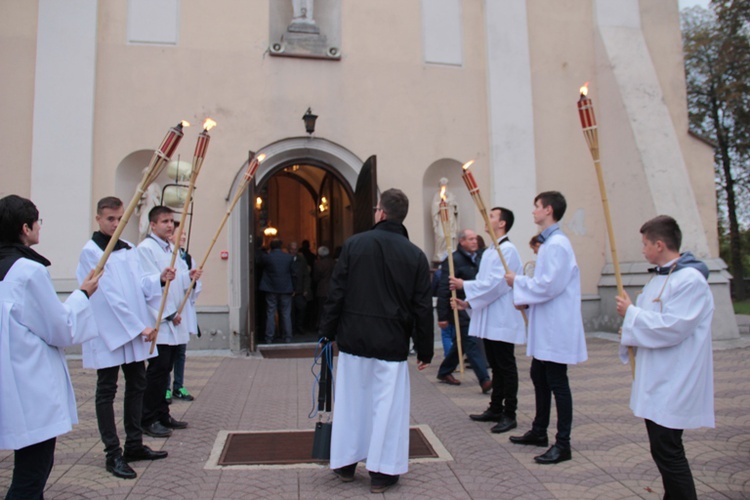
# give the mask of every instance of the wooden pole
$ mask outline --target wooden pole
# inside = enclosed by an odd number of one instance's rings
[[[447,204],[445,200],[444,187],[441,192],[440,213],[442,226],[448,252],[449,276],[455,279],[455,271],[453,255],[453,240],[451,230]],[[463,375],[464,371],[464,366],[462,345],[461,330],[459,318],[459,312],[457,308],[453,308],[456,338],[456,342],[458,353],[460,374]],[[452,303],[455,304],[457,294],[455,289],[451,289],[451,293]]]
[[[617,252],[613,226],[603,173],[600,160],[598,132],[592,101],[586,95],[587,90],[585,85],[581,90],[581,94],[578,103],[579,115],[584,135],[592,157],[598,182],[608,235],[618,294],[620,297],[625,295]],[[628,346],[628,356],[632,376],[635,377],[635,355],[633,347]]]

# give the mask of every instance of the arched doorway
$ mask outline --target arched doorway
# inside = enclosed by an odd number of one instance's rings
[[[230,348],[235,351],[245,350],[255,351],[263,335],[257,324],[258,313],[254,310],[257,302],[255,257],[264,242],[262,235],[258,235],[261,217],[267,217],[278,231],[288,232],[301,241],[308,239],[314,248],[325,242],[331,244],[331,253],[350,235],[370,228],[372,224],[372,208],[377,201],[376,159],[373,155],[364,162],[349,150],[333,142],[318,138],[301,137],[281,140],[260,148],[256,153],[266,155],[230,222],[229,233],[229,258],[230,274],[229,320],[231,333]],[[247,166],[246,162],[238,171],[232,186],[227,195],[228,201],[237,188]],[[320,206],[324,195],[328,208],[320,212]],[[261,209],[256,209],[256,201],[261,196]],[[267,206],[268,214],[262,213],[263,205]]]

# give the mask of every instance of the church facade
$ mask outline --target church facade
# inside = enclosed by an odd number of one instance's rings
[[[240,185],[251,156],[264,153],[265,158],[207,258],[198,309],[203,336],[195,342],[197,348],[255,349],[259,327],[255,259],[268,234],[333,250],[373,215],[367,201],[383,190],[397,186],[408,195],[412,206],[405,222],[411,238],[431,259],[437,251],[433,202],[443,179],[455,202],[456,225],[483,234],[484,223],[461,178],[461,165],[470,160],[487,207],[502,206],[515,211],[516,223],[509,235],[526,261],[534,258],[526,243],[537,231],[530,214],[536,193],[555,189],[567,196],[568,210],[560,225],[573,242],[581,273],[586,330],[615,332],[620,324],[614,308],[615,280],[600,190],[578,115],[579,88],[587,81],[598,120],[601,161],[624,284],[633,297],[648,279],[638,229],[644,221],[660,213],[675,216],[684,231],[683,247],[709,263],[716,304],[714,338],[736,338],[725,264],[719,259],[712,148],[689,134],[677,0],[359,0],[353,3],[340,0],[158,0],[16,0],[2,3],[0,73],[5,91],[0,96],[7,118],[0,126],[4,156],[0,197],[12,193],[32,198],[45,220],[39,251],[54,262],[50,272],[61,295],[76,287],[74,273],[79,251],[94,229],[95,201],[113,193],[128,203],[153,152],[169,128],[184,119],[191,123],[172,160],[189,165],[204,118],[216,120],[189,214],[189,252],[200,261]],[[156,203],[179,198],[185,177],[166,169],[152,190]],[[141,213],[134,216],[123,236],[137,243]],[[313,130],[306,130],[302,117],[317,115]]]

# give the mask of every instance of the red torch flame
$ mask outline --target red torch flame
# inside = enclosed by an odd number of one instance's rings
[[[463,173],[462,177],[471,195],[479,192],[478,185],[472,173],[469,168],[474,162],[474,160],[471,160],[462,165]]]
[[[580,97],[578,103],[579,116],[582,128],[585,129],[596,127],[596,120],[593,107],[593,103],[590,98],[587,97],[588,89],[588,81],[580,89]]]

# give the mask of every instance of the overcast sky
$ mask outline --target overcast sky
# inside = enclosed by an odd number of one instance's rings
[[[708,9],[709,0],[679,0],[679,8],[681,9],[691,7],[697,5]]]

